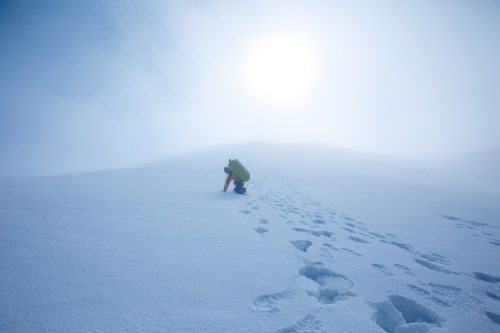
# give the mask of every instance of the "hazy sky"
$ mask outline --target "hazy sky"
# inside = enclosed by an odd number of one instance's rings
[[[247,140],[309,141],[342,147],[414,157],[430,157],[500,146],[500,1],[399,1],[110,1],[44,1],[2,0],[0,7],[0,176],[57,173],[133,165],[160,158],[170,153],[201,146]]]

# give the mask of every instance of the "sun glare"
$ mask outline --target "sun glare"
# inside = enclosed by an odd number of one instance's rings
[[[300,100],[306,96],[313,80],[314,64],[311,47],[307,41],[288,35],[273,35],[257,41],[250,48],[247,57],[245,66],[248,82],[250,87],[259,99],[263,99],[269,102],[286,103]]]

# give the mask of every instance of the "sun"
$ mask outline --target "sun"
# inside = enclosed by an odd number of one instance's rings
[[[306,39],[286,34],[274,34],[265,37],[254,42],[249,48],[245,63],[245,70],[248,83],[250,88],[257,98],[270,102],[281,103],[289,103],[303,99],[309,91],[314,77],[314,67],[313,50],[310,44]]]

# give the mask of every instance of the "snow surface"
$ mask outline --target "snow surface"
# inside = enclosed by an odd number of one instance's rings
[[[432,183],[425,170],[417,170],[410,161],[399,161],[329,149],[315,145],[256,143],[209,148],[174,157],[160,163],[137,168],[67,175],[0,180],[0,332],[413,332],[500,332],[500,217],[498,192],[473,192],[448,184]],[[222,170],[229,158],[239,158],[251,172],[247,195],[221,191],[225,175]]]

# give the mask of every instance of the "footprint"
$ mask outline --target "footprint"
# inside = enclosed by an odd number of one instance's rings
[[[470,220],[464,220],[465,222],[477,227],[484,227],[489,226],[489,224],[481,222],[474,221]]]
[[[291,326],[283,328],[277,331],[277,333],[326,333],[320,320],[315,317],[316,316],[311,315],[307,315],[307,316],[300,320],[295,324]]]
[[[370,232],[368,233],[379,238],[383,238],[382,239],[386,238],[385,236],[372,232]]]
[[[262,234],[267,232],[270,230],[260,227],[255,228],[253,229],[258,233]]]
[[[272,293],[264,294],[259,296],[253,300],[253,308],[255,311],[266,312],[279,312],[279,308],[278,304],[283,301],[292,299],[296,291],[296,287],[292,285],[292,286]]]
[[[431,296],[431,292],[423,288],[414,285],[408,284],[406,286],[412,291],[421,296],[423,296],[427,298],[427,299],[440,306],[450,308],[452,305],[445,301],[435,296]]]
[[[456,221],[461,220],[460,218],[448,215],[445,215],[437,214],[437,216],[440,216],[446,219]]]
[[[261,218],[260,217],[259,222],[263,224],[268,224],[268,220],[265,218]]]
[[[353,254],[360,257],[364,257],[363,255],[359,253],[352,250],[353,249],[344,248],[340,248],[343,250]]]
[[[407,323],[420,322],[424,322],[432,324],[436,324],[439,326],[445,320],[432,311],[419,304],[413,300],[407,298],[399,295],[392,295],[388,297],[390,301],[398,311],[400,311]]]
[[[416,276],[415,273],[414,274],[410,268],[400,264],[393,264],[393,265],[401,270],[406,274],[413,276]]]
[[[323,224],[326,222],[321,218],[317,218],[313,220],[314,223],[319,224]]]
[[[447,265],[450,263],[448,259],[445,257],[441,255],[435,253],[431,253],[429,254],[421,254],[421,258],[422,257],[430,261],[435,262],[442,264]]]
[[[327,243],[323,243],[323,246],[330,249],[335,251],[339,251],[339,249],[332,245]]]
[[[415,262],[429,269],[447,274],[451,274],[460,275],[460,274],[446,269],[432,263],[418,258],[414,258]]]
[[[440,327],[444,320],[435,313],[411,299],[398,295],[390,295],[389,300],[385,300],[381,302],[373,303],[372,307],[375,311],[372,318],[381,328],[390,333],[399,332],[427,332],[433,327]]]
[[[485,292],[487,296],[495,300],[500,301],[500,296],[497,295],[491,292],[487,291]]]
[[[474,221],[472,220],[468,220],[452,216],[448,215],[444,215],[438,214],[436,215],[439,216],[449,220],[456,221],[461,221],[468,224],[474,226],[472,227],[470,227],[471,226],[467,226],[467,228],[471,229],[475,229],[473,227],[478,227],[483,227],[490,226],[489,224],[481,222]]]
[[[407,288],[416,293],[422,296],[430,296],[431,294],[431,292],[427,290],[417,286],[410,284],[406,284]]]
[[[312,245],[312,242],[308,240],[296,240],[294,241],[290,241],[291,244],[295,246],[296,249],[305,252],[307,252],[308,248]]]
[[[344,227],[341,229],[343,229],[351,233],[354,233],[355,235],[356,232],[349,228]]]
[[[292,228],[292,230],[299,232],[303,232],[316,236],[316,237],[325,236],[329,238],[334,234],[332,232],[324,231],[319,231],[311,230],[300,228]]]
[[[356,242],[361,243],[370,243],[370,242],[358,237],[354,236],[349,236],[350,239]]]
[[[473,272],[473,273],[477,279],[487,282],[491,283],[495,283],[500,282],[500,278],[495,276],[492,276],[488,274],[479,272]]]
[[[392,244],[411,253],[415,253],[415,251],[412,245],[404,243],[397,242],[391,241],[391,245]]]
[[[491,240],[493,241],[489,241],[491,242],[489,243],[497,246],[500,246],[500,241],[495,240]]]
[[[242,210],[238,211],[246,215],[251,214],[251,211],[247,210]]]
[[[375,237],[369,235],[361,232],[359,234],[366,237],[371,239],[375,239]]]
[[[350,290],[354,284],[349,279],[342,275],[334,272],[326,268],[321,267],[321,263],[317,263],[317,265],[309,265],[304,267],[299,270],[299,274],[315,282],[319,285],[319,289],[317,293],[309,293],[309,295],[317,297],[319,302],[323,304],[332,304],[349,297],[356,296]],[[320,267],[316,266],[320,264]]]
[[[445,301],[437,297],[433,296],[432,297],[428,297],[429,300],[440,306],[448,308],[452,306],[452,305]]]
[[[384,265],[380,264],[373,263],[371,264],[374,269],[384,275],[389,276],[393,276],[394,274],[388,269]]]
[[[439,294],[444,295],[449,297],[456,296],[462,293],[462,289],[460,288],[448,285],[433,283],[429,283],[429,285],[433,291]]]
[[[500,315],[492,312],[486,311],[484,311],[485,313],[488,317],[490,319],[497,324],[500,325]]]

